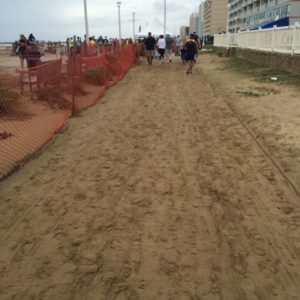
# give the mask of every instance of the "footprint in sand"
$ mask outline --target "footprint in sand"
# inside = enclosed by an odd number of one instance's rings
[[[129,287],[124,287],[124,290],[117,292],[112,299],[117,300],[139,300],[140,298],[138,293],[134,290]]]
[[[60,293],[55,285],[54,285],[47,287],[47,288],[40,291],[36,299],[39,300],[46,300],[59,299],[61,297]]]
[[[60,231],[59,231],[55,233],[53,237],[54,238],[60,241],[65,240],[66,236],[66,234],[64,232]]]
[[[22,255],[27,256],[31,256],[36,252],[37,248],[37,241],[26,241],[22,243],[20,247],[20,251]]]
[[[2,261],[0,261],[0,278],[2,277],[6,277],[5,276],[9,268],[6,262]]]

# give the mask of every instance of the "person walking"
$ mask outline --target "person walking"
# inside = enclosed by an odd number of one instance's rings
[[[152,35],[151,31],[150,33],[149,31],[148,36],[144,41],[144,42],[146,49],[146,53],[148,65],[152,65],[152,61],[155,56],[155,49],[156,41]]]
[[[181,39],[179,35],[178,35],[175,40],[176,48],[176,55],[180,55],[181,43]]]
[[[161,63],[163,62],[165,53],[166,43],[166,42],[163,35],[160,35],[158,40],[157,43],[158,51],[160,56],[159,58]]]
[[[19,40],[17,50],[16,48],[16,53],[19,57],[20,59],[21,69],[25,68],[24,67],[24,62],[27,58],[27,48],[28,42],[24,34],[20,34],[19,36]]]
[[[197,53],[195,55],[194,59],[194,63],[196,63],[196,60],[198,56],[198,51],[200,48],[200,41],[198,35],[197,36],[196,32],[193,32],[191,36],[191,37],[196,43],[197,49]]]
[[[81,50],[82,42],[80,37],[78,35],[75,43],[76,51],[76,53],[80,55],[81,54]]]
[[[28,45],[32,46],[36,46],[37,44],[37,43],[36,39],[32,33],[30,33],[30,35],[28,37]]]
[[[166,47],[165,51],[166,57],[170,64],[171,62],[172,64],[173,48],[172,50],[173,46],[174,40],[172,39],[170,35],[166,35]]]
[[[197,54],[198,50],[197,44],[193,37],[193,34],[191,34],[189,38],[186,41],[184,45],[185,51],[185,60],[187,69],[186,70],[186,74],[191,74],[195,60],[195,55]]]

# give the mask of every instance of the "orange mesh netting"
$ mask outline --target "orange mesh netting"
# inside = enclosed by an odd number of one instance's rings
[[[125,74],[139,59],[140,48],[139,44],[130,44],[114,50],[109,47],[99,47],[91,51],[98,56],[88,57],[70,54],[59,59],[40,64],[36,67],[24,69],[12,72],[0,73],[0,180],[6,176],[50,140],[53,135],[62,127],[64,123],[73,113],[95,104],[104,93],[107,88],[121,79]],[[88,56],[91,52],[87,48],[85,52]]]

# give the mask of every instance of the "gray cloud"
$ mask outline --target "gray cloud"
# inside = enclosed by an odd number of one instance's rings
[[[49,1],[39,0],[0,0],[1,13],[0,24],[0,41],[13,41],[18,38],[19,33],[23,33],[27,35],[32,32],[38,39],[51,40],[65,40],[67,36],[75,34],[83,36],[85,31],[83,7],[83,0],[53,0]],[[139,26],[152,21],[157,17],[162,23],[163,19],[163,0],[121,0],[122,36],[132,36],[132,12],[136,12],[136,33]],[[91,35],[99,36],[100,34],[114,37],[118,35],[118,13],[117,6],[115,1],[100,0],[86,0],[88,5],[89,25],[89,30]],[[197,11],[202,0],[190,0],[187,4],[182,2],[182,0],[167,0],[167,26],[169,30],[177,34],[181,25],[187,25],[189,21],[189,17],[193,12]]]

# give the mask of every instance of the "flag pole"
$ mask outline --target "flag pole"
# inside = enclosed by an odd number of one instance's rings
[[[166,0],[164,0],[164,38],[166,35]]]
[[[89,41],[89,35],[88,22],[87,7],[86,0],[84,0],[84,9],[85,21],[86,37],[86,45],[88,45]]]

